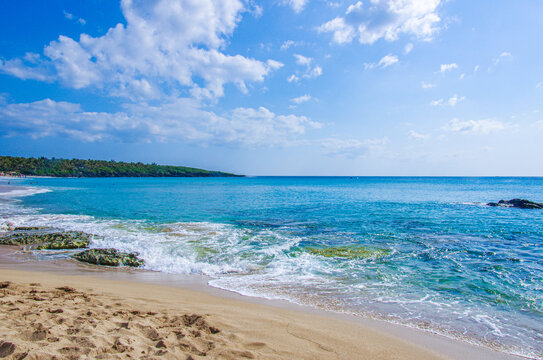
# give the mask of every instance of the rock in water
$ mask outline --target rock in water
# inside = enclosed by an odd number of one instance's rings
[[[143,265],[144,261],[136,256],[134,253],[124,253],[112,248],[106,249],[90,249],[73,255],[73,258],[79,261],[100,265],[115,266],[126,266],[137,267]]]
[[[11,234],[0,238],[0,245],[31,245],[42,244],[36,248],[40,250],[45,249],[74,249],[87,247],[92,236],[92,235],[76,231],[70,231],[66,232],[42,233],[28,233],[20,232]]]
[[[526,209],[543,209],[543,203],[538,203],[523,199],[514,199],[510,200],[501,200],[497,203],[493,202],[491,202],[487,204],[488,206],[509,207],[519,208]]]

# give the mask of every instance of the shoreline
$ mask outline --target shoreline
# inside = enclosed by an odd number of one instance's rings
[[[331,354],[330,349],[337,353],[349,348],[342,358],[379,358],[383,359],[402,358],[431,359],[436,358],[519,359],[526,358],[496,351],[418,329],[363,317],[332,312],[291,303],[287,301],[248,297],[207,285],[207,277],[195,275],[175,275],[137,269],[109,268],[83,264],[68,259],[43,261],[32,259],[20,253],[17,248],[3,246],[0,250],[0,281],[13,281],[17,283],[39,283],[52,286],[70,286],[79,290],[89,288],[95,293],[109,296],[114,295],[126,301],[140,300],[148,305],[160,302],[177,307],[176,311],[180,312],[179,299],[193,299],[187,302],[182,300],[184,312],[208,314],[210,324],[216,319],[233,334],[243,333],[244,337],[256,336],[251,341],[269,344],[271,349],[289,355],[278,357],[276,352],[271,358],[328,358]],[[300,328],[300,334],[311,334],[311,338],[299,343],[299,336],[286,333],[284,327],[293,323]],[[277,319],[289,318],[291,322],[278,324]],[[266,358],[271,354],[258,353],[255,358]],[[267,314],[272,321],[263,321],[263,314]],[[321,352],[312,349],[316,343],[321,344],[317,347]],[[237,315],[227,319],[225,314]],[[322,342],[327,350],[321,350]],[[241,351],[255,351],[249,348]],[[359,339],[372,339],[366,342]]]
[[[111,268],[83,264],[70,259],[46,260],[39,260],[31,255],[21,255],[17,247],[1,246],[0,251],[0,281],[4,280],[4,270],[24,271],[28,276],[34,276],[33,272],[38,271],[54,276],[84,277],[96,281],[118,281],[131,284],[140,287],[150,285],[198,293],[202,295],[213,297],[216,303],[220,303],[224,300],[233,300],[241,304],[251,304],[275,309],[280,312],[285,311],[339,321],[348,328],[355,326],[387,336],[392,336],[394,340],[429,352],[443,358],[458,358],[459,354],[464,357],[482,359],[523,359],[530,358],[500,351],[456,338],[412,326],[391,322],[384,319],[378,319],[328,310],[294,303],[287,300],[274,300],[258,297],[243,295],[236,292],[219,288],[208,284],[210,277],[203,275],[176,275],[141,269]],[[8,185],[0,184],[0,194],[9,198],[35,194],[36,187],[32,186]],[[321,319],[320,326],[326,327],[325,321]],[[259,319],[257,315],[253,320],[257,323]],[[244,305],[237,305],[242,309]],[[383,358],[395,358],[393,356]]]

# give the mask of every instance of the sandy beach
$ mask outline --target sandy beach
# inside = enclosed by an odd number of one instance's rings
[[[505,359],[514,357],[428,333],[383,322],[358,319],[277,302],[267,302],[205,287],[202,281],[137,270],[110,269],[81,265],[71,261],[41,262],[26,260],[16,254],[16,248],[2,247],[0,259],[0,356],[10,359],[68,359],[91,358],[115,359],[143,358],[188,359],[206,358],[229,359],[429,359],[455,358],[478,359]]]

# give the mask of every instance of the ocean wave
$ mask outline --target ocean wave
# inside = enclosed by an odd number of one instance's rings
[[[4,192],[0,192],[0,197],[7,198],[14,198],[30,196],[43,193],[51,192],[53,190],[47,189],[49,188],[31,187],[19,187],[17,186],[12,189],[8,189],[8,191]]]

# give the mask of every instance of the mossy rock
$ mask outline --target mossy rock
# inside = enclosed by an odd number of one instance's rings
[[[381,257],[386,255],[391,251],[384,249],[375,248],[357,247],[329,247],[325,248],[306,248],[312,254],[327,257],[352,258],[362,258]]]
[[[38,249],[71,249],[87,247],[92,236],[92,235],[86,233],[75,231],[70,231],[68,232],[40,233],[13,233],[0,238],[0,245],[41,245],[36,248]]]
[[[42,226],[21,226],[19,227],[15,227],[14,226],[13,231],[30,231],[43,230],[50,229],[50,227]]]
[[[143,265],[144,263],[143,259],[138,258],[137,254],[131,253],[124,253],[112,248],[108,248],[104,249],[89,249],[73,255],[73,258],[79,261],[85,262],[98,265],[115,266],[126,266],[137,267]]]
[[[38,250],[53,250],[70,249],[74,249],[85,248],[89,245],[89,241],[87,240],[65,240],[63,241],[59,241],[51,242],[41,245],[36,248]]]

